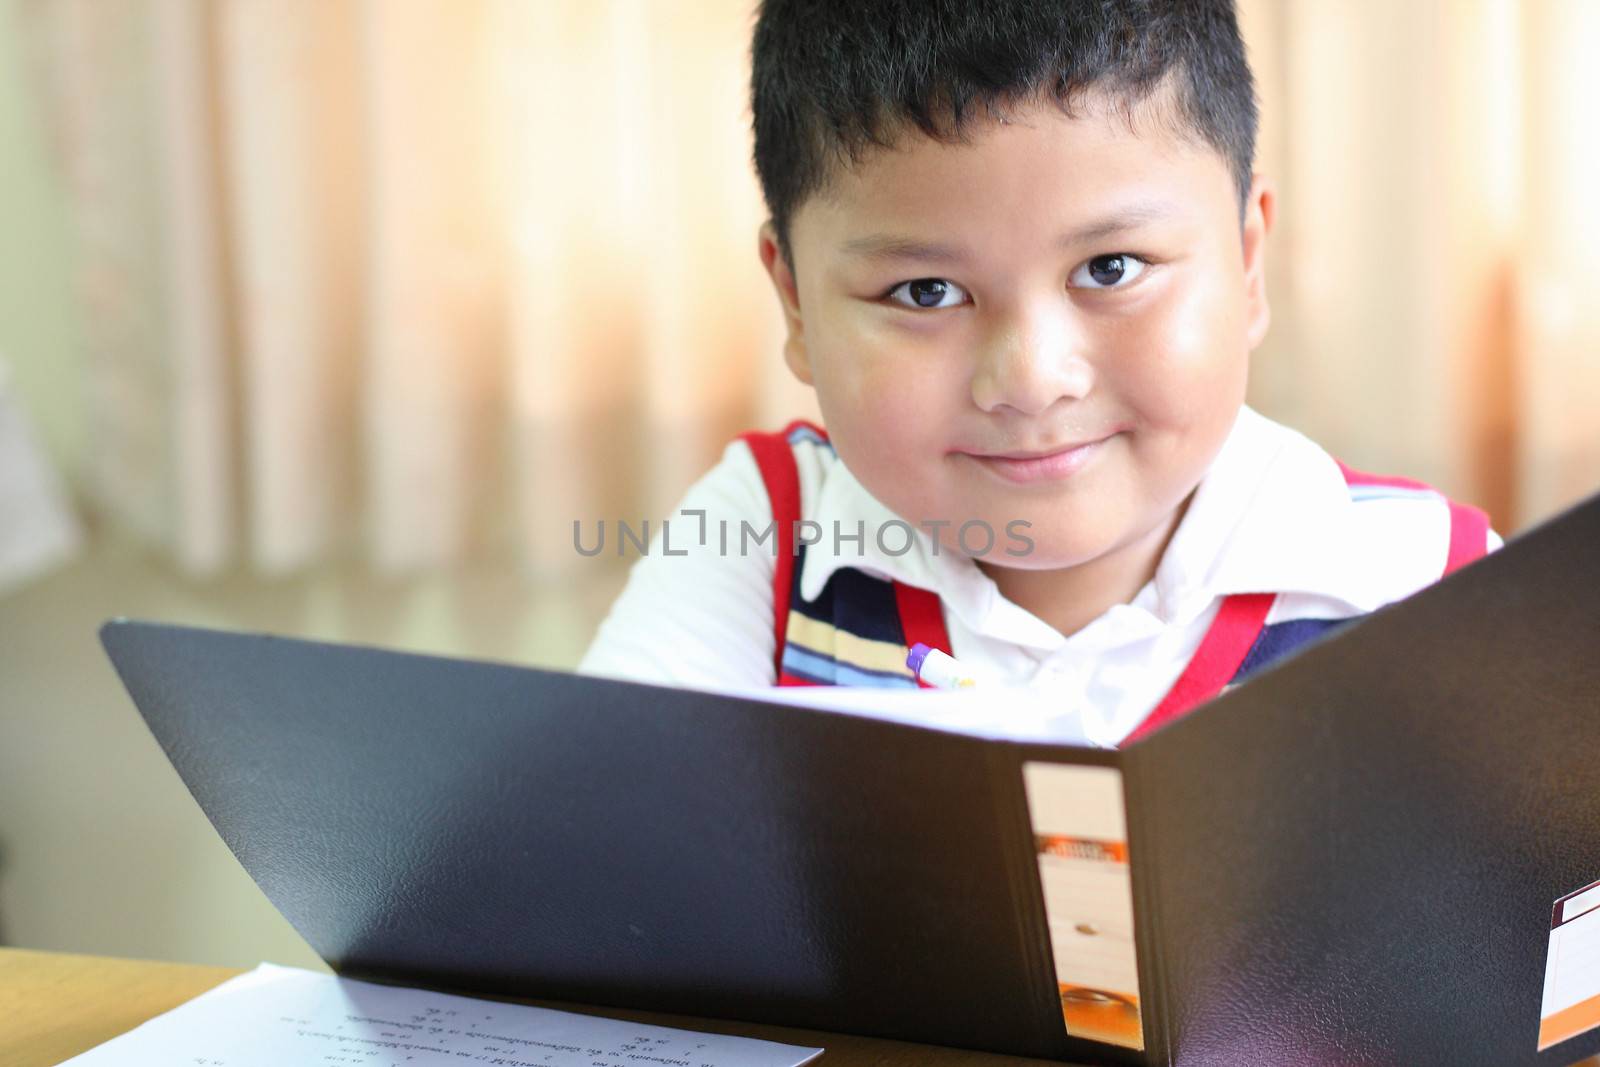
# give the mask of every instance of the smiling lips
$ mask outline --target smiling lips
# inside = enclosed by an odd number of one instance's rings
[[[971,452],[965,453],[984,467],[1012,483],[1027,484],[1064,479],[1081,470],[1113,435],[1046,453],[1026,453],[986,454]]]

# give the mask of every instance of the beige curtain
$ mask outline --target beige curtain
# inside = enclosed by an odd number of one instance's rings
[[[572,521],[662,515],[737,431],[816,411],[778,359],[779,314],[756,262],[754,233],[764,213],[749,162],[745,93],[748,2],[605,0],[32,0],[23,7],[80,233],[81,288],[91,351],[86,385],[94,436],[87,482],[104,513],[169,549],[182,568],[201,575],[242,562],[275,574],[354,554],[391,573],[441,566],[471,553],[510,551],[543,577],[588,564],[572,550]]]
[[[1264,102],[1261,166],[1278,178],[1282,209],[1270,252],[1274,326],[1254,366],[1254,400],[1261,408],[1303,429],[1355,466],[1419,477],[1489,509],[1498,529],[1514,532],[1600,489],[1600,129],[1591,110],[1600,82],[1590,49],[1600,38],[1600,4],[1582,0],[1241,0],[1241,15]]]
[[[761,204],[750,166],[746,90],[752,0],[21,0],[61,166],[78,218],[94,497],[105,515],[165,547],[182,568],[198,575],[241,564],[277,574],[352,555],[387,573],[438,567],[478,552],[510,552],[537,576],[560,576],[585,563],[571,548],[572,520],[662,515],[736,431],[816,411],[779,360],[780,317],[754,254]],[[1588,0],[1240,0],[1264,104],[1261,166],[1278,179],[1281,211],[1270,254],[1275,326],[1256,363],[1252,400],[1360,467],[1421,477],[1487,507],[1508,533],[1600,487],[1600,205],[1600,133],[1585,110],[1599,87],[1586,44],[1600,39],[1600,5]]]

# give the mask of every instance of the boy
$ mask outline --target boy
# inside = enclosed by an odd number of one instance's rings
[[[1274,205],[1272,185],[1252,170],[1257,107],[1231,0],[935,0],[913,4],[835,0],[765,0],[754,33],[752,88],[756,165],[771,215],[758,247],[787,319],[786,365],[815,389],[826,429],[796,422],[781,434],[744,434],[685,496],[665,553],[660,539],[636,565],[579,670],[700,687],[785,684],[915,686],[905,650],[921,640],[998,682],[1052,687],[1121,740],[1149,731],[1336,624],[1406,596],[1498,543],[1481,514],[1414,483],[1356,475],[1305,438],[1244,406],[1248,357],[1269,326],[1264,264]]]

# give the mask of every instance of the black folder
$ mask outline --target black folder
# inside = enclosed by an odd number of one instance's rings
[[[1212,1064],[1567,1064],[1600,1050],[1600,1029],[1536,1053],[1552,903],[1600,878],[1600,496],[1428,589],[1340,631],[1123,751],[989,739],[754,700],[506,665],[120,620],[103,627],[103,644],[158,742],[238,860],[308,943],[341,974],[455,989],[777,1023],[1089,1063]],[[1122,774],[1144,1049],[1070,1036],[1054,965],[1024,765],[1109,766]]]

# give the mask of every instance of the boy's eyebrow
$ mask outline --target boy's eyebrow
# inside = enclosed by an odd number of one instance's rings
[[[966,251],[958,245],[925,241],[888,234],[873,234],[848,241],[842,247],[843,254],[875,260],[913,259],[940,262],[958,262],[966,258]],[[1169,203],[1159,201],[1134,203],[1070,231],[1056,240],[1057,247],[1068,248],[1089,243],[1154,222],[1166,220],[1178,214]]]

